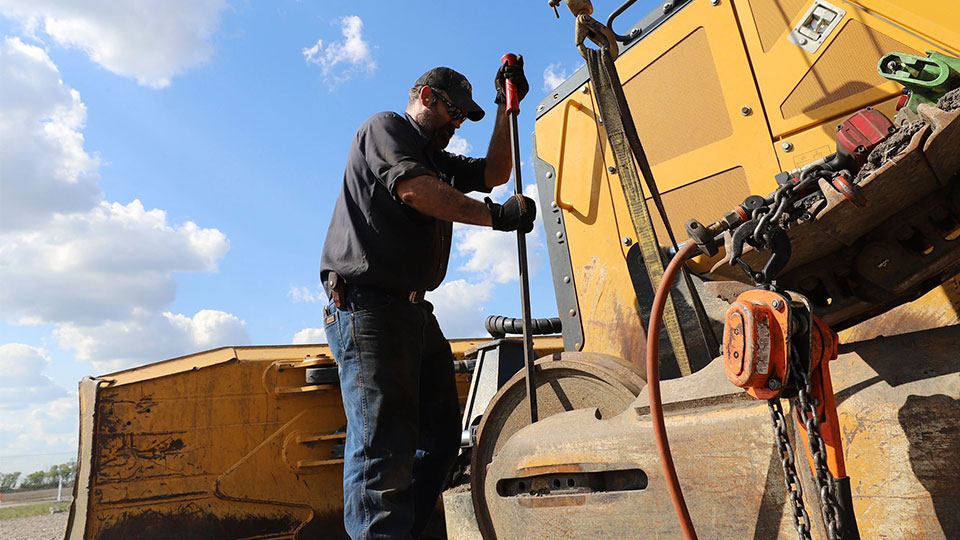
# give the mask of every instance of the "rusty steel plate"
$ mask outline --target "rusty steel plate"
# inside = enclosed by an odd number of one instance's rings
[[[613,416],[621,412],[632,403],[644,385],[644,381],[628,363],[606,355],[591,353],[566,352],[536,361],[535,371],[539,420],[544,419],[562,412],[588,408],[591,418]],[[493,398],[487,407],[477,432],[477,441],[471,458],[471,487],[477,521],[484,538],[490,538],[490,516],[486,509],[484,495],[487,467],[510,436],[530,424],[524,372],[521,372],[509,380]]]
[[[847,473],[851,480],[854,507],[861,538],[935,540],[960,538],[960,470],[955,466],[960,444],[960,325],[841,346],[840,355],[831,365]],[[517,432],[503,444],[486,471],[484,507],[491,518],[484,538],[555,540],[590,538],[682,538],[655,446],[647,396],[643,391],[633,404],[614,418],[597,419],[589,409],[557,414]],[[766,402],[748,397],[727,382],[720,359],[690,377],[662,382],[662,395],[673,458],[693,523],[701,539],[797,539]],[[794,449],[815,540],[825,539],[816,503],[807,497],[814,492],[804,449]]]

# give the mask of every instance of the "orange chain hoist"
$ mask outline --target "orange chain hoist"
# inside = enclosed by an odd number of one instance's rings
[[[806,298],[765,289],[754,289],[742,293],[726,312],[721,352],[729,380],[755,398],[769,401],[774,420],[775,435],[782,454],[788,455],[783,446],[789,444],[783,424],[778,427],[777,414],[785,424],[779,402],[780,398],[792,398],[795,406],[795,419],[817,489],[821,512],[830,538],[858,538],[844,462],[839,422],[828,363],[838,357],[838,335],[814,315]],[[809,534],[809,520],[800,502],[795,510],[796,522],[802,538]],[[784,463],[787,488],[802,493],[793,465]]]

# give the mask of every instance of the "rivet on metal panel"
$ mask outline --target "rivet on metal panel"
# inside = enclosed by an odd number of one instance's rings
[[[617,170],[616,166],[610,165],[607,169],[609,174],[614,174],[618,171]]]
[[[781,384],[779,380],[774,378],[770,378],[767,383],[767,387],[771,390],[778,390],[781,386]]]
[[[562,231],[558,231],[556,234],[556,237],[559,239],[563,237],[563,235]]]
[[[569,315],[571,316],[575,316],[576,314],[576,310],[572,309],[569,310]]]
[[[720,4],[720,0],[710,0],[710,4],[713,6],[717,6]]]
[[[774,309],[779,311],[783,307],[783,303],[782,301],[778,299],[774,299],[771,303],[771,307]]]
[[[633,242],[631,238],[627,236],[624,236],[621,240],[622,244],[625,246],[630,246]]]
[[[575,348],[578,349],[581,347],[581,343],[580,342],[576,342],[574,345]]]
[[[564,276],[563,279],[564,283],[570,283],[571,280],[569,276]]]
[[[538,112],[542,112],[544,110],[544,106],[543,105],[539,105],[537,109]]]
[[[581,93],[586,94],[590,93],[589,92],[589,87],[585,85],[581,89]]]
[[[557,202],[553,201],[551,203],[551,208],[556,209],[558,208]]]
[[[662,9],[664,13],[666,13],[673,9],[674,6],[672,2],[668,2],[663,4]]]
[[[794,147],[792,143],[788,141],[782,143],[781,147],[783,151],[788,152],[792,151]]]
[[[630,37],[635,38],[641,34],[642,30],[639,28],[633,28],[630,32]]]
[[[745,105],[740,108],[740,111],[741,115],[746,116],[750,115],[752,112],[752,108],[748,106]]]
[[[552,178],[553,177],[553,173],[548,171],[546,174],[547,179],[548,178]]]
[[[808,44],[807,43],[807,39],[801,36],[799,37],[797,37],[797,44],[802,45],[800,46]]]

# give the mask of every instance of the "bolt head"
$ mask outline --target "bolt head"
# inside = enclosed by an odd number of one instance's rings
[[[556,234],[556,237],[559,239],[563,237],[563,235],[562,231],[558,231]]]
[[[664,13],[666,13],[670,11],[673,7],[673,3],[672,2],[668,2],[663,4],[662,9]]]
[[[553,173],[548,171],[546,174],[546,177],[549,178],[553,178]]]
[[[569,315],[571,316],[575,316],[576,314],[576,310],[574,309],[570,309],[569,311]]]
[[[742,106],[740,110],[741,115],[746,116],[750,115],[752,112],[752,108],[748,106]]]
[[[615,174],[617,170],[617,169],[615,166],[611,165],[607,168],[608,173],[613,174]]]
[[[542,112],[544,110],[544,106],[543,105],[539,105],[537,108],[538,113],[539,112]]]
[[[588,94],[589,92],[589,87],[585,85],[585,86],[582,87],[580,91],[584,94]]]
[[[570,276],[564,276],[563,279],[564,283],[570,283],[571,279]]]
[[[792,151],[793,147],[792,143],[788,141],[782,143],[781,147],[783,151],[788,152]]]
[[[624,246],[628,246],[632,244],[632,242],[633,242],[631,238],[627,236],[624,236],[621,240],[621,241]]]
[[[803,44],[804,46],[807,42],[807,39],[804,37],[801,36],[797,38],[797,43],[802,46]]]
[[[767,388],[771,390],[776,390],[780,389],[781,385],[781,383],[778,379],[772,378],[767,381]]]
[[[558,203],[557,205],[556,201],[551,201],[551,208],[556,209],[558,208]]]
[[[710,4],[713,6],[717,6],[720,4],[720,0],[710,0]]]
[[[779,299],[775,299],[771,302],[771,306],[776,310],[781,310],[783,306],[783,302]]]

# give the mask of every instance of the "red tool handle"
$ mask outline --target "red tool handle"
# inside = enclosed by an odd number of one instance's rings
[[[512,113],[519,114],[519,101],[516,86],[513,82],[508,79],[505,79],[506,114]],[[505,63],[509,65],[515,65],[517,62],[517,56],[512,53],[505,53],[501,59],[501,63]]]

